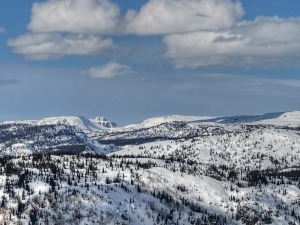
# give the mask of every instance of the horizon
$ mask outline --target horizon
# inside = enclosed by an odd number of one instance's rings
[[[90,118],[100,115],[119,124],[129,124],[136,123],[152,118],[170,115],[203,116],[219,116],[254,115],[276,112],[297,111],[300,107],[300,66],[298,62],[300,55],[300,2],[296,0],[236,0],[134,0],[130,1],[110,0],[35,0],[25,1],[11,0],[1,4],[0,11],[0,115],[1,121],[34,119],[59,116],[80,115]]]

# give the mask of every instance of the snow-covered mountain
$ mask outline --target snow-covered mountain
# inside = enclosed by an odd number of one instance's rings
[[[88,119],[81,116],[77,117],[73,116],[63,117],[52,117],[39,120],[5,121],[0,123],[0,155],[20,155],[36,153],[45,153],[61,151],[64,152],[81,152],[88,149],[97,153],[105,152],[104,148],[100,145],[92,141],[89,137],[90,134],[99,131],[109,130],[117,125],[113,122],[111,122],[102,117],[98,117],[95,119]]]
[[[70,117],[53,117],[42,119],[38,121],[36,121],[37,125],[62,125],[73,126],[78,128],[84,131],[95,131],[108,128],[112,128],[118,126],[113,122],[108,121],[103,117],[97,117],[94,119],[89,119],[85,117],[81,116],[76,117],[72,116],[68,116]]]
[[[101,117],[90,119],[83,117],[57,117],[26,121],[10,121],[0,123],[0,151],[2,156],[11,156],[11,158],[0,158],[0,196],[3,200],[1,204],[0,223],[13,224],[102,224],[198,224],[239,225],[278,224],[291,225],[300,225],[300,111],[280,113],[272,113],[261,115],[225,117],[204,117],[170,116],[149,119],[139,124],[119,127]]]
[[[92,122],[95,123],[101,126],[102,127],[109,128],[113,128],[117,127],[117,124],[116,123],[111,121],[107,121],[104,117],[97,117],[94,119],[90,121],[94,121]]]
[[[172,115],[168,115],[170,116],[157,117],[151,118],[146,120],[139,124],[134,124],[125,126],[125,128],[131,128],[135,129],[142,128],[146,128],[156,126],[164,123],[177,122],[184,122],[201,121],[210,120],[208,119],[213,119],[213,117],[208,117],[202,116],[204,117],[192,116],[188,116]]]
[[[275,149],[291,148],[297,146],[298,141],[297,137],[298,133],[297,129],[300,125],[300,112],[296,111],[294,112],[278,113],[272,113],[261,115],[226,117],[209,117],[183,116],[175,115],[148,119],[139,124],[117,127],[116,123],[108,121],[103,117],[98,117],[94,119],[89,119],[82,116],[54,117],[46,118],[39,120],[17,121],[8,121],[0,123],[2,138],[0,145],[0,154],[18,154],[18,150],[23,149],[26,153],[47,151],[76,144],[90,148],[96,152],[122,150],[127,145],[133,145],[132,150],[140,145],[160,141],[169,142],[173,140],[185,140],[198,139],[202,144],[214,149],[217,143],[221,149],[226,149],[225,145],[220,143],[228,141],[227,145],[234,146],[241,146],[240,149],[245,148],[244,143],[248,143],[248,148],[265,149],[266,147],[262,140],[271,145],[272,142],[282,143],[279,145],[272,145]],[[251,136],[251,140],[242,140]],[[285,138],[290,142],[286,143]],[[166,151],[161,154],[168,154]],[[268,134],[270,136],[262,138]]]

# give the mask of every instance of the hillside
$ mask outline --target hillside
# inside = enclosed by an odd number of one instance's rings
[[[2,199],[0,223],[15,224],[165,224],[244,224],[248,225],[263,224],[300,224],[300,112],[286,112],[261,115],[229,117],[198,117],[172,116],[148,119],[140,124],[120,127],[100,117],[93,120],[82,117],[64,117],[48,118],[36,121],[19,121],[1,122],[0,127],[1,146],[0,175],[0,195]]]

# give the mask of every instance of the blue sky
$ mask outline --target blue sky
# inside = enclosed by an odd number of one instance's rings
[[[245,0],[241,1],[225,0],[103,0],[60,0],[28,1],[12,0],[1,2],[0,13],[0,120],[31,119],[53,116],[72,115],[83,115],[89,117],[103,116],[120,124],[139,122],[147,118],[172,114],[195,115],[223,115],[256,114],[268,112],[296,110],[300,108],[300,81],[299,77],[300,39],[300,2],[296,0]]]

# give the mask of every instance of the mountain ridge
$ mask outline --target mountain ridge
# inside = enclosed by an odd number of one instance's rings
[[[11,124],[15,123],[26,124],[33,124],[46,125],[44,124],[53,125],[64,125],[77,126],[85,130],[97,130],[109,128],[147,128],[159,125],[163,123],[180,122],[196,122],[227,123],[254,123],[265,122],[269,124],[273,122],[276,124],[279,124],[279,122],[285,123],[292,122],[300,122],[300,111],[288,111],[284,112],[279,112],[260,114],[249,115],[227,116],[198,116],[176,115],[168,115],[155,117],[151,117],[145,120],[140,123],[126,125],[118,127],[116,123],[112,121],[108,121],[105,117],[99,116],[95,117],[94,119],[83,116],[64,116],[46,117],[41,119],[33,120],[15,120],[1,121],[0,124]],[[275,122],[279,119],[278,123]]]
[[[206,139],[210,138],[213,143],[219,143],[221,138],[225,139],[231,142],[235,143],[237,139],[242,139],[250,135],[255,135],[251,141],[251,146],[255,146],[255,143],[261,143],[261,148],[263,148],[260,138],[260,134],[271,134],[276,129],[274,138],[268,137],[269,142],[282,142],[285,135],[296,142],[297,130],[300,125],[300,111],[294,111],[292,112],[276,113],[248,116],[224,117],[217,117],[213,118],[209,117],[185,116],[174,115],[168,116],[151,118],[135,125],[120,127],[116,127],[115,123],[107,120],[103,117],[98,117],[95,119],[87,119],[86,117],[78,116],[50,117],[39,120],[15,121],[0,122],[0,154],[5,155],[22,153],[27,154],[41,152],[64,151],[68,151],[73,148],[77,151],[82,151],[89,150],[96,153],[107,153],[121,150],[127,145],[139,146],[148,143],[153,143],[157,141],[167,141],[186,139],[188,140],[198,138]],[[288,143],[289,148],[294,146],[290,143]],[[206,143],[214,148],[214,144]],[[225,148],[223,143],[221,148]],[[238,146],[238,142],[234,145]]]

